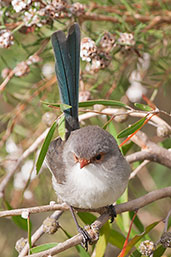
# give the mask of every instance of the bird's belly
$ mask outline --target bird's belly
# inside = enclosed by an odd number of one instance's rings
[[[66,183],[61,185],[56,183],[53,180],[53,185],[56,192],[59,197],[65,202],[75,207],[82,208],[97,208],[112,204],[112,203],[118,199],[125,189],[127,183],[124,184],[118,177],[111,173],[107,174],[102,170],[99,170],[92,165],[89,165],[81,169],[80,170],[79,165],[78,165],[69,171]]]

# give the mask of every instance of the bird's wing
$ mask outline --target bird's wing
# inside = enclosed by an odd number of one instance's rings
[[[65,173],[64,171],[65,169],[62,157],[63,149],[63,147],[64,143],[60,137],[58,137],[58,138],[51,142],[46,155],[45,161],[49,169],[56,179],[59,184],[62,184],[65,180]]]

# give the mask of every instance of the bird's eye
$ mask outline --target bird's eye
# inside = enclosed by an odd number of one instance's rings
[[[102,155],[101,154],[97,154],[99,155],[95,156],[95,160],[99,161],[100,159],[101,161]]]
[[[74,158],[75,162],[78,162],[79,158],[74,154]]]

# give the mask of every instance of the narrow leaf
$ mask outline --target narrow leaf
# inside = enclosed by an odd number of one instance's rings
[[[117,137],[117,132],[115,126],[113,122],[110,122],[108,125],[108,130],[110,134],[114,137],[117,142],[118,146],[120,143],[120,141]]]
[[[111,229],[110,232],[109,243],[121,249],[122,249],[123,245],[125,241],[125,237],[119,232],[113,229]]]
[[[106,106],[112,106],[123,107],[129,109],[131,108],[127,105],[121,102],[112,100],[105,100],[101,99],[103,100],[90,100],[85,102],[81,102],[79,103],[79,107],[90,107],[95,105],[96,104],[100,104]],[[61,104],[59,103],[50,103],[42,101],[42,103],[48,105],[61,108]],[[66,109],[71,108],[71,106],[66,104],[65,105],[63,103],[64,107],[66,105]]]
[[[144,230],[144,227],[139,218],[138,217],[137,215],[134,220],[134,223],[138,229],[141,234]],[[134,215],[134,213],[135,212],[131,211],[129,213],[130,218],[132,219]]]
[[[166,250],[167,249],[162,246],[159,246],[154,252],[153,257],[158,257],[163,255],[163,254]]]
[[[136,250],[129,256],[132,257],[141,257],[143,255],[137,250]]]
[[[63,111],[71,108],[73,107],[67,104],[61,103],[50,103],[42,101],[40,102],[42,103],[49,106],[53,106],[61,109],[61,111]]]
[[[79,107],[90,107],[95,105],[96,104],[100,104],[106,106],[112,106],[123,107],[129,109],[131,108],[127,105],[123,103],[118,101],[109,100],[105,100],[101,99],[103,100],[90,100],[85,102],[81,102],[79,103]]]
[[[142,233],[133,237],[129,242],[126,247],[125,255],[129,253],[130,250],[134,247],[136,243],[140,240],[148,233],[157,225],[162,221],[158,221],[156,222],[155,222],[146,227],[145,231]]]
[[[96,245],[96,249],[95,253],[96,251],[95,257],[103,257],[106,250],[107,245],[109,240],[110,232],[110,227],[109,222],[106,222],[103,226],[100,232],[100,237]]]
[[[66,116],[62,115],[59,121],[58,128],[58,133],[62,140],[66,139],[65,138],[65,117]]]
[[[39,155],[36,165],[37,174],[38,174],[40,170],[46,155],[49,145],[53,136],[55,130],[57,126],[57,122],[55,121],[51,127],[45,139]]]
[[[129,1],[123,0],[121,0],[121,1],[128,11],[129,12],[132,14],[134,13],[134,9],[132,7],[128,2]]]
[[[19,216],[12,216],[12,220],[17,226],[26,231],[27,231],[27,220],[18,215]],[[5,204],[8,210],[12,210],[13,209],[9,203],[5,200]]]
[[[32,248],[31,235],[31,227],[30,220],[30,216],[28,216],[27,221],[28,235],[29,248],[31,249]]]
[[[146,111],[152,111],[153,110],[150,106],[143,104],[138,103],[134,103],[134,106],[141,110]]]
[[[65,104],[60,104],[60,108],[62,112],[65,110],[72,108],[72,106]]]
[[[31,249],[30,248],[30,253],[33,254],[34,253],[38,253],[52,248],[58,245],[58,243],[45,243],[47,244],[43,244],[35,247]]]
[[[121,147],[123,155],[125,156],[129,150],[133,147],[134,143],[132,141],[126,144]]]
[[[78,212],[77,214],[82,221],[86,224],[90,224],[89,225],[93,223],[96,219],[97,217],[91,213],[83,212]]]
[[[133,124],[129,127],[121,131],[117,136],[118,138],[122,138],[127,136],[133,133],[143,125],[146,119],[146,117],[144,117],[138,121],[137,122]]]

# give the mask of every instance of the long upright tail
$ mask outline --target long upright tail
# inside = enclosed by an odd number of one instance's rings
[[[51,39],[56,61],[55,68],[56,74],[57,76],[60,93],[62,103],[72,106],[73,107],[64,111],[65,117],[65,125],[69,134],[72,130],[79,129],[78,114],[78,103],[79,81],[79,77],[80,55],[80,29],[78,24],[75,24],[70,27],[67,39],[63,31],[58,31],[53,34]]]

